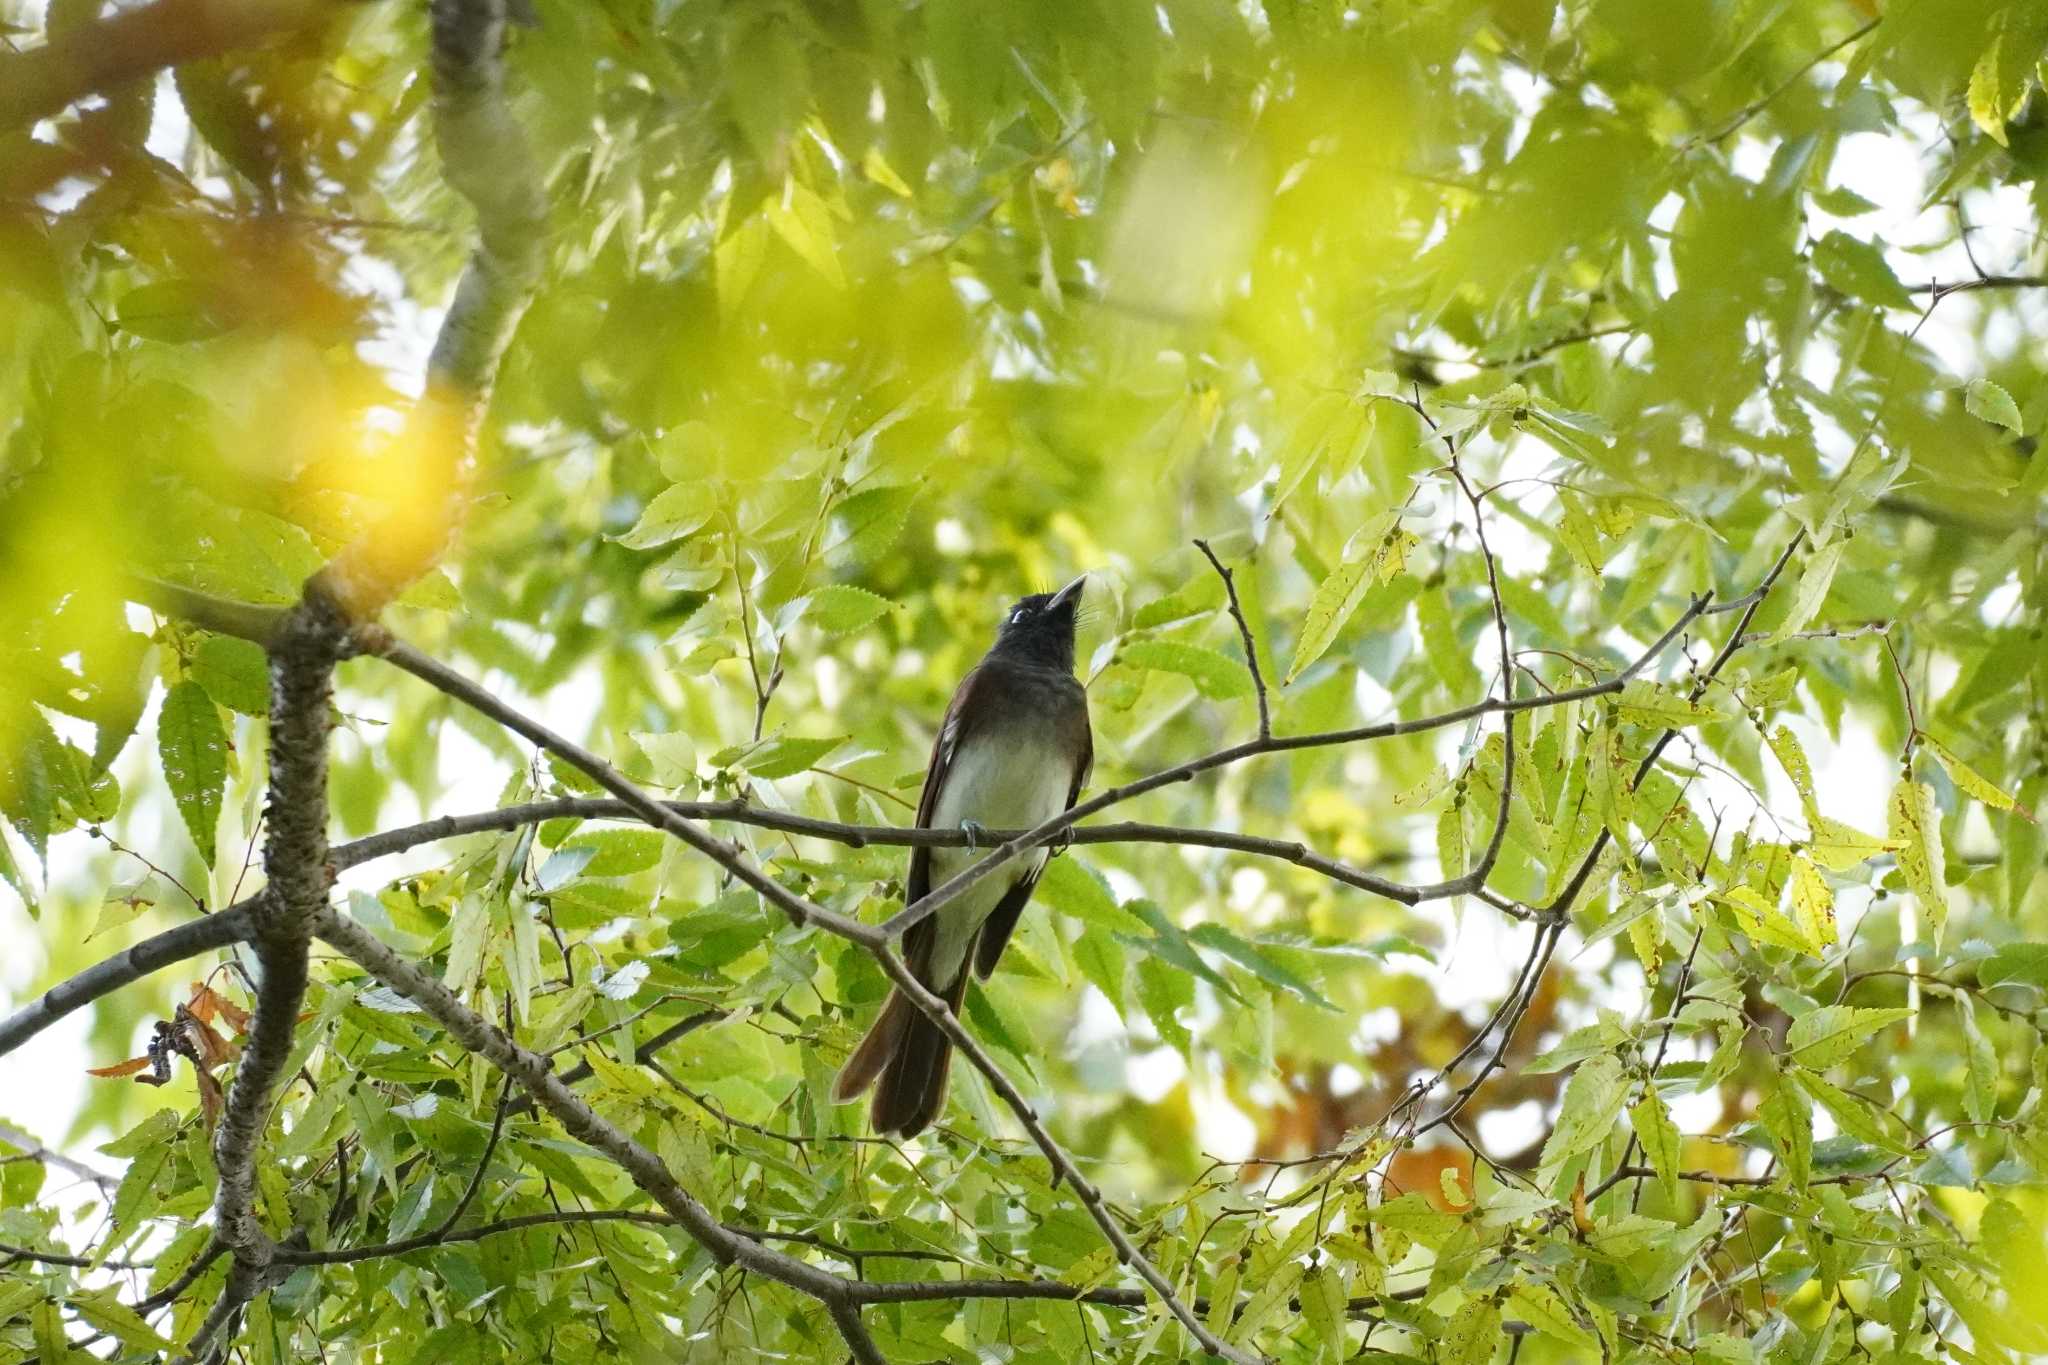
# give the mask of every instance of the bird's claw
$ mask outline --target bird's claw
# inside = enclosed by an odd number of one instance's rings
[[[960,823],[959,828],[966,838],[966,846],[969,852],[978,851],[982,840],[986,840],[988,833],[986,827],[976,821],[965,820]]]
[[[1049,857],[1057,857],[1067,852],[1075,843],[1075,833],[1072,824],[1064,827],[1049,840]]]

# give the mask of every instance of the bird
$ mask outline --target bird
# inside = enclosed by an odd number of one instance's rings
[[[913,905],[976,860],[988,828],[1030,829],[1072,807],[1092,771],[1093,749],[1086,690],[1073,674],[1077,618],[1086,574],[1054,592],[1025,596],[1005,614],[989,652],[960,680],[933,744],[916,815],[918,828],[964,830],[967,847],[914,847],[905,886],[905,904]],[[943,1107],[953,1045],[942,1030],[897,988],[837,1076],[833,1094],[844,1104],[874,1086],[869,1118],[876,1133],[913,1137],[932,1123]],[[921,984],[959,1012],[971,966],[984,980],[992,973],[1051,854],[1042,846],[990,874],[903,934],[903,960]]]

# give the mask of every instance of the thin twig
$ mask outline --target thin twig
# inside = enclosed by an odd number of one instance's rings
[[[1228,609],[1237,626],[1245,652],[1248,669],[1254,686],[1258,713],[1258,736],[1263,741],[1271,738],[1271,721],[1267,688],[1262,675],[1253,633],[1241,607],[1232,572],[1218,558],[1207,541],[1198,538],[1193,542],[1208,560],[1222,580],[1227,596]]]

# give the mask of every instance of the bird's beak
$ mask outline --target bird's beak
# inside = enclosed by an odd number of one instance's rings
[[[1087,576],[1084,572],[1059,590],[1048,603],[1048,609],[1057,609],[1079,601],[1085,588]]]

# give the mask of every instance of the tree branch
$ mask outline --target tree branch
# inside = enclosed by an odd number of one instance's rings
[[[614,1161],[721,1264],[736,1265],[807,1293],[835,1309],[853,1302],[850,1281],[778,1251],[727,1227],[677,1181],[658,1157],[603,1118],[551,1070],[549,1060],[529,1050],[462,1003],[443,983],[412,965],[347,916],[328,909],[317,918],[316,933],[383,982],[418,1005],[470,1053],[482,1056],[514,1079],[575,1138]],[[860,1351],[859,1334],[849,1334],[849,1348]]]
[[[1253,634],[1239,602],[1232,571],[1224,566],[1206,541],[1198,538],[1193,542],[1207,559],[1221,579],[1226,592],[1228,609],[1237,626],[1246,656],[1247,666],[1254,686],[1258,716],[1258,737],[1263,741],[1271,738],[1271,721],[1267,688],[1262,675]]]
[[[0,1122],[0,1143],[19,1149],[19,1155],[0,1159],[9,1160],[31,1160],[61,1170],[98,1186],[103,1194],[111,1194],[121,1181],[119,1177],[101,1171],[60,1151],[47,1147],[30,1134],[7,1123]]]
[[[206,916],[184,922],[133,945],[49,988],[41,995],[0,1022],[0,1056],[4,1056],[69,1013],[169,965],[247,939],[252,925],[252,908],[260,896]]]
[[[1099,1189],[1091,1183],[1041,1123],[1035,1111],[970,1032],[965,1029],[943,999],[928,990],[893,949],[883,946],[871,950],[894,985],[946,1034],[1013,1112],[1052,1168],[1055,1184],[1065,1179],[1121,1262],[1130,1267],[1143,1279],[1160,1301],[1207,1353],[1244,1365],[1253,1365],[1258,1359],[1216,1337],[1178,1296],[1159,1269],[1138,1249],[1111,1214]]]
[[[18,52],[0,51],[0,129],[11,130],[57,114],[88,95],[109,93],[164,69],[226,53],[302,27],[340,7],[321,0],[158,0],[136,8],[121,10],[55,34],[40,47]]]
[[[721,865],[799,924],[814,923],[850,941],[873,948],[883,941],[877,928],[804,900],[774,881],[749,861],[743,850],[708,833],[651,796],[595,754],[511,708],[462,675],[408,645],[388,637],[373,644],[373,652],[543,748],[563,758],[613,794],[641,820],[675,836]]]

